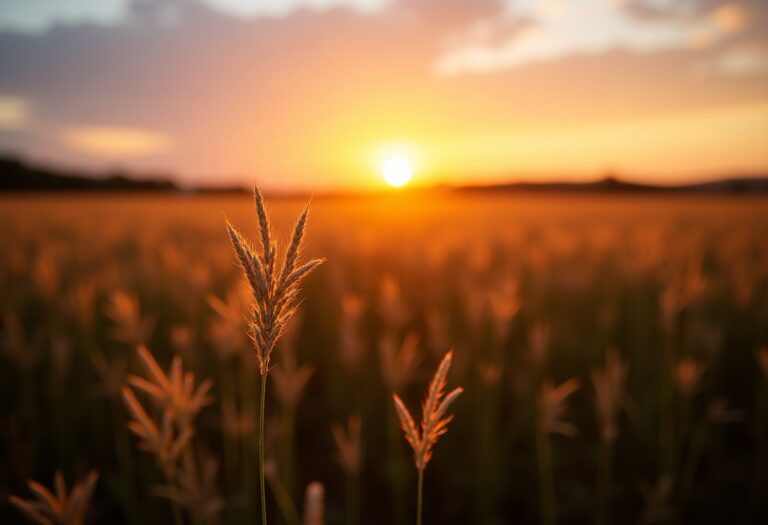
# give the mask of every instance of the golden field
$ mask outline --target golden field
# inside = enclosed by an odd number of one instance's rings
[[[391,398],[396,392],[414,414],[438,363],[450,348],[454,353],[447,386],[465,389],[449,408],[455,419],[436,445],[424,477],[424,523],[764,523],[768,516],[768,205],[758,197],[571,195],[455,195],[401,192],[375,197],[313,199],[306,233],[305,256],[328,259],[303,282],[299,308],[273,355],[274,368],[267,385],[265,445],[268,512],[272,523],[385,524],[414,522],[417,474]],[[128,195],[4,197],[0,198],[0,444],[0,523],[24,522],[6,496],[31,497],[28,478],[50,487],[59,469],[70,487],[94,469],[100,473],[87,512],[87,523],[258,523],[259,515],[257,437],[259,373],[247,330],[250,296],[226,231],[227,220],[252,240],[259,239],[253,199],[243,196],[152,196]],[[146,365],[136,350],[143,343],[165,371],[177,354],[198,383],[212,381],[204,408],[194,411],[193,431],[175,468],[165,472],[128,427],[133,416],[123,400],[130,375],[146,377]],[[284,247],[304,203],[302,199],[267,198],[276,236]],[[314,481],[322,483],[322,519],[308,509],[318,503],[318,484],[305,501],[305,489]]]

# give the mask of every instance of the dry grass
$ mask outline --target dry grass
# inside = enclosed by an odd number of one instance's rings
[[[137,352],[148,378],[130,375],[122,391],[124,402],[132,418],[127,427],[139,438],[139,447],[152,454],[159,469],[163,472],[167,484],[154,490],[157,494],[167,497],[174,502],[174,520],[180,522],[176,502],[185,507],[191,515],[200,515],[212,521],[222,506],[215,491],[217,463],[208,458],[199,469],[191,441],[196,432],[195,420],[200,411],[212,401],[208,394],[213,382],[205,379],[196,387],[193,372],[183,371],[181,358],[175,355],[170,368],[170,372],[166,374],[146,347],[139,345]],[[136,397],[131,386],[148,396],[153,406],[156,419],[150,415]]]
[[[449,351],[442,360],[429,386],[422,408],[422,420],[418,429],[407,407],[396,393],[392,394],[398,416],[406,439],[413,451],[415,465],[419,471],[423,471],[432,457],[433,449],[440,436],[444,434],[453,416],[446,415],[447,410],[463,391],[462,387],[458,387],[446,394],[445,389],[448,374],[454,352]]]
[[[447,375],[452,362],[453,352],[449,351],[441,361],[429,386],[422,408],[422,415],[421,426],[417,428],[411,413],[397,394],[393,392],[393,398],[396,409],[406,440],[411,445],[415,465],[418,471],[417,516],[417,524],[421,524],[422,517],[423,483],[424,470],[432,457],[434,447],[440,436],[447,432],[448,425],[454,416],[446,415],[447,410],[463,391],[463,387],[458,387],[446,394],[445,389],[447,381]]]
[[[303,282],[301,317],[287,318],[299,303],[297,295],[280,311],[270,289],[257,302],[251,284],[260,287],[254,257],[265,272],[267,258],[260,241],[245,251],[252,279],[242,279],[220,219],[223,210],[234,224],[245,225],[253,213],[251,201],[240,197],[182,198],[150,197],[4,201],[0,207],[0,232],[8,247],[0,265],[0,409],[0,492],[28,495],[24,480],[52,478],[56,469],[71,475],[96,466],[104,477],[88,515],[112,524],[169,523],[171,506],[152,497],[161,494],[175,503],[188,523],[195,516],[224,523],[258,523],[259,379],[272,377],[266,411],[272,433],[269,522],[300,523],[304,483],[318,478],[325,486],[328,521],[344,521],[345,483],[356,478],[361,512],[350,512],[344,523],[410,523],[412,472],[391,393],[411,395],[426,362],[454,347],[450,382],[467,387],[461,401],[447,409],[457,417],[432,460],[424,494],[430,522],[539,523],[538,497],[551,489],[554,522],[591,522],[600,504],[604,523],[632,523],[647,508],[646,517],[693,522],[738,520],[764,522],[768,466],[768,360],[766,323],[768,250],[763,240],[768,211],[764,203],[746,199],[471,197],[410,201],[407,193],[386,201],[319,199],[312,204],[313,234],[306,234],[306,252],[330,255],[334,263]],[[165,393],[163,388],[134,346],[144,340],[169,384],[174,383],[174,354],[182,355],[184,370],[216,380],[216,400],[200,410]],[[268,231],[273,271],[270,288],[280,279],[299,201],[277,198],[270,201],[275,237]],[[589,392],[558,387],[569,377],[591,382]],[[21,516],[9,505],[0,507],[0,522],[15,523]],[[346,425],[349,413],[361,417],[359,472],[355,425]],[[663,442],[654,441],[663,414],[672,425]],[[418,416],[411,426],[419,449],[425,440]],[[331,421],[344,422],[341,441],[327,430]],[[192,418],[193,434],[184,435],[178,421]],[[603,350],[620,346],[621,362]],[[146,436],[133,440],[126,421]],[[640,484],[655,488],[644,502]],[[626,391],[633,403],[622,407],[620,393]],[[534,483],[539,458],[543,483]],[[250,345],[247,331],[263,333]],[[147,455],[131,443],[159,451]],[[398,520],[397,498],[407,519]],[[335,464],[343,453],[346,470]],[[567,442],[552,434],[575,436]]]
[[[313,259],[303,264],[299,263],[301,246],[305,230],[309,208],[305,208],[295,225],[290,243],[286,249],[281,267],[278,269],[277,254],[277,245],[272,235],[268,216],[261,193],[256,186],[254,190],[256,209],[259,222],[261,249],[259,254],[244,237],[228,223],[227,228],[235,251],[253,292],[254,303],[250,327],[260,374],[265,377],[271,369],[271,358],[272,352],[286,328],[288,321],[294,313],[296,308],[300,283],[308,274],[322,263],[323,259]]]
[[[56,491],[52,492],[44,486],[33,480],[28,481],[28,487],[33,493],[35,499],[25,500],[15,496],[10,496],[9,501],[23,512],[29,519],[41,525],[82,525],[98,480],[99,474],[93,469],[84,481],[75,484],[70,493],[67,490],[62,471],[56,471],[54,482]]]
[[[267,524],[265,478],[264,439],[265,403],[267,377],[271,369],[271,355],[279,340],[286,330],[288,321],[296,311],[300,283],[305,277],[322,263],[324,259],[314,259],[300,265],[301,246],[305,231],[309,208],[305,207],[295,224],[290,242],[284,254],[282,265],[278,269],[277,246],[272,234],[268,215],[260,189],[254,186],[254,197],[259,224],[261,248],[260,254],[227,222],[227,227],[231,241],[245,275],[251,287],[254,303],[251,311],[250,330],[261,380],[259,423],[259,472],[261,495],[261,525]],[[287,380],[281,383],[282,392],[290,396],[288,390],[301,391],[308,377],[307,373],[293,374],[294,384],[289,386]]]

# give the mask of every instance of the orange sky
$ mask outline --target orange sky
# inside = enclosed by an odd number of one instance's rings
[[[66,6],[53,0],[6,2],[0,13],[0,149],[42,161],[95,169],[122,168],[175,174],[182,183],[241,183],[256,177],[265,185],[281,189],[373,188],[383,184],[377,169],[388,155],[407,155],[415,166],[414,184],[477,183],[514,179],[589,179],[609,171],[639,180],[670,182],[695,178],[768,172],[768,4],[763,0],[722,1],[716,0],[475,0],[274,0],[258,3],[235,0],[71,0]]]

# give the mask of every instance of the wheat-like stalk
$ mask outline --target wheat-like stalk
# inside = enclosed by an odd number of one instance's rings
[[[301,282],[307,275],[325,260],[313,259],[303,264],[299,264],[301,246],[308,216],[308,205],[303,211],[296,222],[290,243],[285,252],[282,265],[278,269],[277,256],[277,243],[273,240],[268,216],[260,189],[254,188],[256,209],[259,221],[261,248],[261,253],[257,253],[248,241],[231,224],[227,223],[227,228],[234,248],[244,272],[252,289],[254,302],[250,327],[260,374],[265,377],[270,371],[271,354],[284,331],[288,321],[296,309],[299,286]]]
[[[257,253],[248,241],[232,225],[226,223],[230,238],[245,275],[251,287],[254,301],[250,323],[250,332],[261,377],[261,391],[259,425],[259,459],[262,525],[266,525],[266,495],[264,471],[264,418],[267,377],[271,368],[271,355],[297,307],[299,285],[308,274],[322,263],[324,259],[313,259],[303,264],[299,263],[301,246],[305,230],[309,209],[307,205],[295,224],[291,240],[284,254],[282,265],[278,269],[277,254],[277,245],[273,238],[263,197],[258,187],[254,185],[254,197],[260,232],[261,252]]]
[[[411,382],[422,357],[419,351],[419,336],[414,333],[407,333],[398,350],[391,333],[381,337],[379,343],[380,365],[384,381],[389,388],[395,391],[405,386]]]
[[[204,380],[195,388],[194,373],[183,370],[181,359],[178,355],[173,359],[169,373],[165,373],[146,347],[138,346],[137,351],[148,378],[130,375],[122,390],[124,402],[132,418],[127,427],[140,439],[139,446],[153,455],[158,466],[165,475],[168,485],[161,494],[175,493],[177,497],[171,498],[176,502],[183,500],[178,495],[185,487],[190,488],[191,473],[195,470],[190,442],[195,433],[195,419],[200,410],[211,403],[208,393],[213,384],[208,380]],[[160,421],[153,419],[136,397],[131,387],[135,388],[149,396],[159,413]],[[181,522],[177,507],[174,502],[174,519],[177,524]],[[196,505],[200,503],[199,498],[185,498],[187,503],[194,501]]]
[[[55,492],[51,491],[41,484],[33,480],[28,480],[28,486],[35,496],[33,500],[25,500],[16,496],[10,496],[9,501],[33,521],[41,525],[82,525],[90,503],[99,476],[97,470],[91,470],[83,482],[76,483],[70,492],[68,492],[62,472],[57,470],[54,480]]]
[[[463,387],[458,387],[446,394],[445,389],[448,373],[452,360],[453,352],[449,351],[442,360],[429,386],[422,408],[422,420],[419,429],[406,406],[397,394],[393,393],[394,404],[406,439],[413,450],[414,462],[419,474],[417,505],[417,524],[421,525],[423,474],[425,469],[432,456],[434,446],[441,435],[445,433],[453,415],[446,415],[447,410],[463,391]]]

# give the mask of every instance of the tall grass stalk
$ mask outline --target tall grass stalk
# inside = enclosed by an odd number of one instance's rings
[[[262,525],[266,525],[266,494],[264,474],[264,429],[266,389],[267,377],[271,369],[272,353],[297,307],[299,285],[308,274],[324,261],[317,258],[299,265],[301,247],[308,215],[308,206],[302,213],[295,224],[290,244],[285,251],[282,265],[278,269],[277,244],[273,238],[263,197],[258,187],[254,187],[254,201],[259,223],[261,250],[258,254],[248,241],[227,222],[227,230],[235,252],[251,288],[254,302],[250,322],[250,332],[261,379],[258,446],[259,450],[259,469]]]

